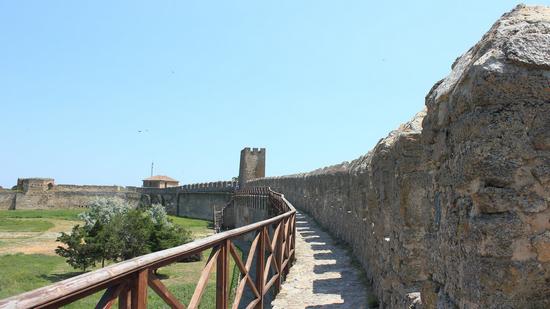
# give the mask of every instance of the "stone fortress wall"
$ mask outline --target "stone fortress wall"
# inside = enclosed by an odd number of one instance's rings
[[[501,18],[477,44],[456,60],[449,75],[434,85],[426,97],[426,109],[380,141],[371,152],[353,161],[302,174],[248,181],[247,186],[269,186],[285,195],[296,207],[309,213],[323,226],[350,245],[354,254],[365,269],[384,308],[403,308],[420,297],[425,308],[550,308],[550,8],[526,7],[521,5]]]
[[[17,187],[12,190],[0,189],[0,209],[37,209],[60,208],[78,208],[85,207],[94,199],[101,197],[118,197],[137,205],[140,199],[140,195],[138,188],[132,187],[84,185],[56,185],[53,178],[28,178],[24,179],[18,179]]]
[[[309,213],[334,235],[348,243],[370,279],[383,308],[403,308],[420,297],[425,308],[550,308],[550,104],[550,8],[519,6],[501,18],[477,44],[456,60],[449,75],[434,85],[426,97],[426,109],[383,139],[367,154],[355,160],[302,174],[265,178],[265,150],[242,150],[239,179],[247,186],[269,186],[282,193],[299,209]],[[46,207],[55,204],[47,199],[72,201],[89,196],[121,194],[137,203],[163,203],[172,214],[212,218],[211,213],[226,206],[238,184],[195,185],[164,189],[136,188],[93,190],[51,186],[39,192],[0,190],[0,208]],[[236,209],[241,218],[249,215],[241,209]]]
[[[213,220],[214,211],[220,211],[230,201],[234,192],[238,187],[237,181],[219,181],[214,182],[184,185],[184,186],[168,188],[137,188],[141,195],[141,203],[148,205],[156,203],[161,204],[165,206],[169,214],[209,220]]]
[[[0,209],[37,209],[60,208],[78,208],[85,207],[96,198],[105,197],[117,197],[125,200],[136,206],[140,203],[148,205],[155,203],[159,203],[166,206],[169,213],[174,215],[185,216],[202,219],[212,220],[214,209],[221,209],[227,204],[238,185],[237,181],[221,181],[205,183],[190,184],[182,186],[162,189],[134,187],[83,185],[72,185],[56,184],[53,178],[27,178],[18,180],[18,184],[14,190],[0,189]]]

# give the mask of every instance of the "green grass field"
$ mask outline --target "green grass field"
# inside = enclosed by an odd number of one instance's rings
[[[15,295],[57,282],[82,273],[77,270],[72,269],[63,258],[55,255],[33,254],[8,254],[0,256],[0,299]],[[52,219],[78,220],[78,214],[84,210],[18,210],[14,211],[0,211],[0,231],[16,230],[20,232],[39,232],[44,231],[52,227],[53,223],[45,220]],[[175,263],[159,269],[160,278],[173,294],[184,303],[188,303],[194,291],[196,284],[211,250],[206,250],[203,254],[203,261],[187,263]],[[196,235],[207,235],[212,233],[210,221],[170,216],[175,224],[182,225]],[[215,308],[215,268],[211,275],[201,303],[201,308]],[[95,306],[102,293],[97,293],[63,308],[86,308]],[[148,301],[151,308],[169,308],[150,288]],[[231,290],[235,289],[239,272],[231,258],[229,267],[233,272]]]
[[[54,227],[54,224],[48,221],[37,219],[23,219],[5,218],[0,219],[0,232],[42,232]]]
[[[86,211],[86,209],[58,209],[44,210],[0,210],[0,219],[9,218],[16,218],[20,219],[27,218],[38,218],[61,219],[78,221],[79,219],[78,215]],[[184,226],[192,232],[196,231],[202,233],[211,231],[211,221],[183,217],[169,216],[175,223]]]
[[[183,217],[169,216],[169,218],[173,220],[174,223],[183,226],[193,234],[196,235],[202,235],[212,233],[212,222],[210,221]]]
[[[56,219],[75,220],[79,220],[78,215],[79,214],[85,211],[85,209],[45,209],[43,210],[0,210],[0,218],[45,218]]]
[[[0,257],[0,299],[44,286],[81,274],[81,272],[76,271],[66,264],[63,258],[56,256],[18,254],[1,256]],[[193,294],[198,279],[206,262],[209,252],[205,252],[203,261],[187,263],[175,263],[159,270],[159,276],[163,282],[178,299],[187,304]],[[215,269],[210,275],[208,285],[202,299],[201,308],[215,308]],[[63,308],[93,308],[103,293],[97,293],[77,302]],[[151,308],[170,308],[149,288],[149,303]],[[230,262],[230,269],[235,269],[234,262]],[[233,290],[236,285],[236,280],[233,281]]]

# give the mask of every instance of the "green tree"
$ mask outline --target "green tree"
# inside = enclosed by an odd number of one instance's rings
[[[155,225],[150,237],[150,247],[152,252],[168,249],[188,242],[192,241],[191,233],[180,226],[175,225]]]
[[[122,240],[119,236],[120,228],[115,224],[110,223],[106,224],[102,224],[96,223],[92,229],[90,229],[87,243],[91,246],[95,256],[101,261],[101,266],[105,267],[105,261],[110,260],[115,261],[120,258],[120,249],[123,245]]]
[[[135,209],[137,210],[132,210],[123,215],[115,217],[111,224],[119,225],[118,237],[120,238],[122,246],[121,245],[119,257],[124,260],[130,259],[151,252],[150,243],[150,237],[154,227],[152,219],[145,212]]]
[[[67,263],[76,269],[80,269],[85,272],[89,268],[94,266],[97,259],[96,251],[94,253],[94,247],[89,245],[87,238],[88,234],[85,228],[84,228],[79,225],[75,225],[72,229],[71,235],[63,232],[56,240],[66,245],[64,246],[58,246],[55,251],[58,255],[66,258]]]
[[[116,261],[130,259],[147,253],[166,249],[183,244],[192,240],[190,232],[180,226],[173,224],[162,205],[155,205],[133,209],[127,203],[120,199],[98,199],[90,204],[90,209],[80,216],[85,222],[84,226],[75,226],[70,234],[62,233],[58,240],[66,245],[56,248],[56,254],[66,258],[68,263],[75,268],[79,268],[85,270],[99,262],[103,268],[107,260]]]

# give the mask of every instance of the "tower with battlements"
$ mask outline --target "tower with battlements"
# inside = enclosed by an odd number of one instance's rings
[[[240,187],[243,187],[247,181],[252,179],[265,177],[265,164],[266,152],[265,148],[251,148],[247,147],[241,150],[240,160],[239,177],[239,183]]]

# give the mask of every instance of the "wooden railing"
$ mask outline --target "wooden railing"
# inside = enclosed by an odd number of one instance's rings
[[[231,307],[263,308],[265,295],[272,289],[276,295],[294,259],[295,241],[295,227],[296,210],[283,196],[267,188],[262,189],[254,188],[245,192],[251,195],[268,194],[270,203],[279,214],[272,218],[201,239],[173,248],[149,254],[119,263],[0,301],[0,308],[58,308],[100,291],[106,290],[95,308],[111,308],[118,299],[118,308],[147,308],[147,292],[149,286],[170,308],[198,308],[212,270],[216,268],[216,308],[226,308],[230,307],[228,263],[231,257],[241,274]],[[155,274],[155,270],[181,260],[188,256],[199,253],[212,248],[211,253],[201,274],[193,294],[187,306],[177,299]],[[234,243],[238,238],[242,242],[242,236],[249,233],[255,233],[245,262],[240,257]],[[251,291],[253,299],[245,306],[240,304],[247,286]]]

